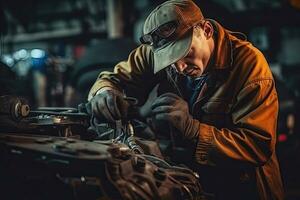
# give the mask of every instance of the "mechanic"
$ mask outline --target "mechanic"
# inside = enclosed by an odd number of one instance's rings
[[[278,100],[273,78],[267,62],[262,53],[238,33],[229,31],[213,20],[204,18],[200,9],[193,1],[185,0],[171,0],[163,3],[153,10],[147,18],[145,22],[140,46],[131,52],[127,60],[116,65],[113,72],[102,72],[91,89],[88,98],[91,103],[92,111],[95,116],[103,116],[111,121],[127,118],[129,104],[124,94],[136,97],[141,103],[145,101],[151,90],[158,84],[158,97],[153,100],[147,109],[141,109],[140,114],[144,116],[150,116],[159,124],[168,124],[186,139],[195,142],[193,153],[193,160],[196,168],[200,175],[200,181],[205,192],[210,193],[212,199],[283,199],[283,189],[278,161],[275,152],[277,116],[278,112]]]

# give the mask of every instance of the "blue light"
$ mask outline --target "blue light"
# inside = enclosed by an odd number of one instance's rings
[[[36,59],[41,58],[45,57],[45,51],[40,49],[33,49],[31,52],[31,57],[34,58],[38,58]]]

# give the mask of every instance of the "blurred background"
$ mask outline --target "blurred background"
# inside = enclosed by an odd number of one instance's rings
[[[160,0],[25,0],[0,0],[0,95],[12,94],[25,97],[33,108],[43,106],[71,106],[75,107],[86,100],[89,89],[101,71],[106,70],[111,70],[116,63],[127,58],[129,52],[139,44],[138,39],[141,35],[144,20],[153,8],[164,1]],[[280,110],[278,124],[278,136],[277,152],[279,156],[283,178],[288,199],[300,199],[300,154],[299,141],[300,73],[300,0],[196,0],[195,2],[201,7],[205,16],[216,20],[228,29],[245,33],[250,41],[264,53],[270,65],[275,78],[280,102]]]

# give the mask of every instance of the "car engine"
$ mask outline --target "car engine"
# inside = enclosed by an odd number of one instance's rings
[[[85,104],[81,104],[76,108],[38,108],[32,111],[25,100],[14,96],[0,96],[0,175],[2,179],[0,185],[3,199],[106,199],[143,199],[147,200],[158,199],[207,199],[199,182],[199,175],[187,167],[175,164],[166,160],[158,141],[140,137],[137,126],[139,125],[134,119],[123,121],[117,121],[114,125],[106,122],[95,123],[95,119],[87,113]]]

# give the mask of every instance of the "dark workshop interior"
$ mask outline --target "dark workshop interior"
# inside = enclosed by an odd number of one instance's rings
[[[112,163],[103,165],[104,155],[111,152],[122,155],[118,162],[123,159],[122,149],[102,143],[101,155],[90,149],[97,149],[96,143],[90,141],[93,136],[86,134],[82,136],[79,132],[86,132],[90,122],[80,110],[82,103],[86,103],[89,91],[101,71],[112,71],[114,66],[121,61],[126,60],[130,52],[141,44],[139,39],[143,33],[143,25],[147,16],[155,7],[164,2],[164,0],[0,0],[0,98],[0,144],[0,163],[9,160],[9,164],[0,167],[0,174],[8,175],[0,182],[0,199],[86,199],[113,199],[158,199],[141,189],[137,196],[113,188],[112,184],[102,183],[114,181],[103,178],[106,169],[115,167]],[[295,200],[300,199],[300,53],[300,0],[193,0],[201,9],[205,17],[216,20],[227,29],[244,33],[249,41],[264,54],[274,77],[279,101],[279,108],[276,137],[276,150],[283,182],[286,200]],[[77,151],[86,153],[88,159],[71,148],[65,148],[61,143],[70,145],[83,139],[82,145],[90,145],[89,149],[81,149]],[[47,159],[52,155],[53,159],[33,165],[29,168],[34,160],[47,158],[42,144],[50,146]],[[164,185],[173,184],[172,179],[165,180],[166,173],[158,170],[153,174],[157,179],[165,179]],[[148,144],[146,136],[142,142],[136,141],[140,146],[149,147],[148,151],[156,151],[157,146]],[[132,162],[137,166],[144,166],[146,162],[139,157],[135,157]],[[6,110],[8,103],[13,103],[18,111]],[[51,146],[53,138],[62,138],[60,142]],[[194,193],[190,191],[184,199],[191,199]],[[165,148],[170,144],[162,142],[158,147]],[[114,196],[110,198],[110,194],[115,194],[119,192],[122,197]],[[180,189],[173,189],[173,194],[181,193]],[[18,145],[12,141],[28,141]],[[167,177],[172,176],[180,178],[168,171]],[[66,167],[65,160],[74,163]],[[131,179],[142,185],[141,179]],[[148,171],[153,170],[147,160]],[[11,112],[17,119],[10,120]],[[159,161],[161,166],[165,166],[161,157]],[[1,192],[13,188],[14,192]],[[138,169],[136,177],[142,174]],[[151,184],[146,186],[151,192]],[[7,152],[14,154],[12,159]],[[29,170],[32,175],[25,176]],[[126,130],[131,131],[129,124]],[[71,156],[65,158],[64,153]],[[92,177],[102,177],[99,180]],[[30,135],[35,135],[33,140]],[[51,153],[51,148],[56,150]],[[76,174],[76,180],[72,174]]]

